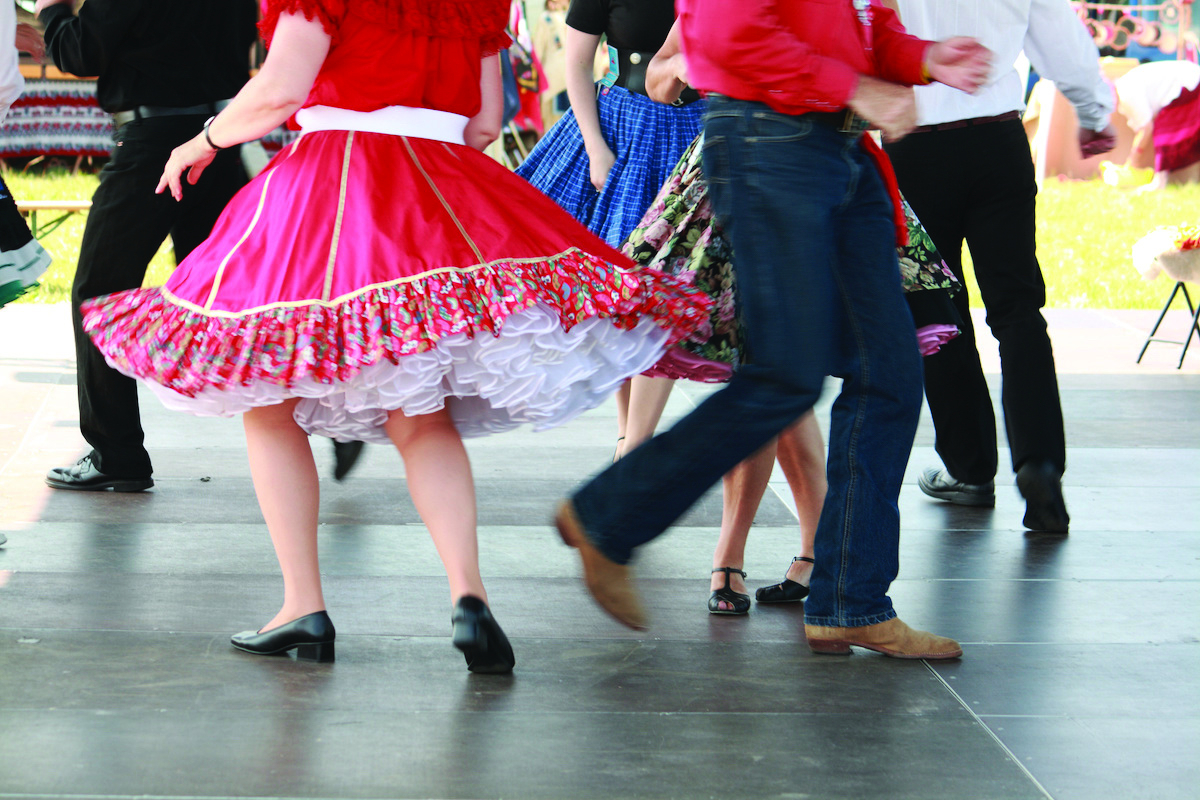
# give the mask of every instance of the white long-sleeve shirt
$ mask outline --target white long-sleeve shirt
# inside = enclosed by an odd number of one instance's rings
[[[919,126],[1004,114],[1024,109],[1025,84],[1013,65],[1023,50],[1039,74],[1051,80],[1073,104],[1082,126],[1098,131],[1106,128],[1114,103],[1112,91],[1100,75],[1098,49],[1067,0],[898,0],[902,23],[911,34],[937,42],[957,35],[976,37],[994,53],[994,67],[987,83],[973,96],[939,83],[916,88]]]
[[[0,0],[0,122],[2,122],[12,104],[22,93],[24,86],[24,80],[19,68],[19,55],[15,45],[16,26],[17,22],[15,6],[8,5],[9,0]]]

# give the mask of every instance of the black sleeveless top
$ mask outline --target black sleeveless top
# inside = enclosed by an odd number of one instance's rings
[[[653,53],[659,50],[666,38],[675,20],[674,0],[571,0],[566,19],[567,25],[581,32],[596,35],[607,34],[608,44],[620,50],[630,50]]]

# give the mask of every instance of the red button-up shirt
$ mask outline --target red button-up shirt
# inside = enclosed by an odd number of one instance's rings
[[[844,109],[857,87],[859,74],[905,85],[922,83],[922,63],[931,43],[906,34],[893,11],[871,0],[869,28],[863,24],[852,0],[676,0],[690,85],[736,99],[760,102],[785,115]],[[869,136],[861,141],[876,163],[893,199],[898,244],[907,244],[907,230],[894,174],[885,155]]]
[[[922,64],[929,42],[907,35],[893,11],[871,0],[869,29],[862,24],[851,0],[678,0],[683,49],[686,57],[691,86],[737,99],[761,102],[782,113],[798,114],[810,111],[833,111],[845,107],[862,73],[907,86],[922,83]]]

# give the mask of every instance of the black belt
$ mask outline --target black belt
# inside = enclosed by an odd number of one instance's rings
[[[1019,120],[1023,117],[1020,112],[1014,110],[996,116],[988,117],[973,118],[917,127],[912,132],[916,133],[951,130],[993,123]]]
[[[631,92],[648,96],[646,85],[646,69],[654,54],[637,51],[617,49],[618,63],[610,66],[610,71],[617,71],[617,76],[613,85],[622,87]],[[698,91],[687,86],[673,104],[677,106],[683,106],[702,99]]]
[[[113,116],[116,126],[121,127],[133,121],[148,118],[178,116],[213,116],[229,104],[230,100],[220,100],[215,102],[183,107],[161,106],[139,106],[130,110],[115,112]]]
[[[834,112],[807,112],[800,118],[812,121],[827,127],[831,127],[841,133],[856,136],[870,129],[871,124],[848,108]]]

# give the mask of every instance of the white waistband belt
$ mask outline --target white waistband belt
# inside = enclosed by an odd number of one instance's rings
[[[304,133],[325,130],[360,131],[428,139],[464,145],[464,131],[469,118],[464,116],[438,110],[401,106],[389,106],[369,113],[325,106],[311,106],[296,113],[296,120]]]

